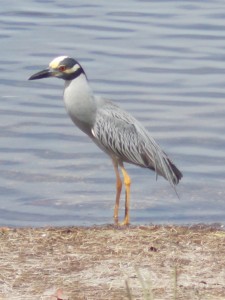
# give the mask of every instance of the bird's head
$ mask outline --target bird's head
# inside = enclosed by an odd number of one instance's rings
[[[55,77],[64,79],[65,80],[70,80],[74,79],[80,75],[82,74],[86,75],[83,69],[78,62],[74,59],[70,57],[66,56],[60,56],[58,57],[57,57],[51,61],[48,68],[38,72],[32,75],[29,79],[29,80],[33,80],[51,77]]]

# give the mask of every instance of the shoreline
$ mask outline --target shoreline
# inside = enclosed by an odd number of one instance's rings
[[[209,225],[199,224],[190,226],[160,225],[149,225],[121,227],[110,225],[87,227],[49,227],[33,228],[29,227],[17,228],[0,227],[0,262],[1,267],[0,280],[0,299],[44,299],[48,300],[59,299],[65,300],[70,299],[151,299],[202,299],[225,299],[225,233],[220,224]]]

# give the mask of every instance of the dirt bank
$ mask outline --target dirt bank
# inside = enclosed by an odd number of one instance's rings
[[[202,299],[206,300],[225,299],[225,232],[218,228],[207,226],[184,227],[174,226],[139,226],[124,228],[109,226],[86,228],[80,227],[58,228],[20,229],[0,228],[0,299],[56,299],[118,299],[186,299]]]

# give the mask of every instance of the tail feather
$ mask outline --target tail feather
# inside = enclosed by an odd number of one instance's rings
[[[169,183],[173,186],[173,187],[178,184],[181,179],[184,176],[181,172],[175,165],[168,157],[165,152],[161,151],[161,148],[160,151],[156,152],[154,158],[154,160],[149,153],[143,151],[141,155],[141,157],[143,161],[143,166],[152,170],[156,172],[156,176],[160,175],[170,182]]]
[[[157,173],[162,176],[167,180],[168,180],[171,185],[175,188],[175,185],[177,185],[182,177],[183,175],[180,171],[175,165],[168,157],[165,153],[162,154],[165,156],[158,156],[158,163],[156,163],[156,170],[155,168],[156,173]],[[157,167],[158,165],[158,169]]]
[[[175,165],[172,161],[168,159],[169,164],[171,169],[172,170],[174,175],[173,178],[173,182],[176,186],[177,185],[183,176],[183,174],[181,172]]]

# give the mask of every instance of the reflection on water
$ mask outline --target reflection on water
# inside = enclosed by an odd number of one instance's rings
[[[184,177],[178,188],[179,200],[166,181],[161,178],[156,183],[154,173],[132,166],[127,167],[132,179],[131,220],[135,223],[165,223],[224,222],[225,201],[224,178],[225,173],[224,130],[225,110],[224,106],[225,92],[224,87],[225,35],[223,3],[193,1],[186,3],[162,1],[124,1],[117,5],[100,0],[97,5],[87,1],[76,4],[63,3],[59,1],[47,2],[23,0],[17,3],[9,1],[2,4],[0,33],[2,57],[1,61],[0,154],[1,167],[0,180],[0,225],[34,226],[53,225],[86,225],[107,223],[112,222],[114,200],[115,180],[111,161],[76,128],[67,116],[62,101],[62,81],[52,79],[28,83],[27,78],[33,73],[45,67],[53,57],[60,55],[71,55],[78,59],[82,64],[96,93],[112,99],[134,115],[142,122],[184,173]]]

